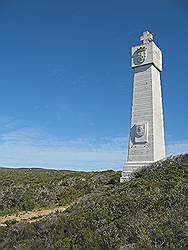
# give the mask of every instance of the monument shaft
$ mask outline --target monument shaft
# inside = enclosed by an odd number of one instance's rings
[[[162,54],[160,50],[153,41],[153,36],[149,32],[145,32],[141,38],[142,44],[137,46],[132,47],[132,66],[134,74],[133,90],[132,109],[131,121],[130,138],[128,148],[128,156],[122,174],[121,182],[129,178],[131,173],[140,167],[147,166],[152,163],[161,159],[165,158],[164,128],[163,121],[163,116],[162,101],[161,88],[160,73],[162,70]]]

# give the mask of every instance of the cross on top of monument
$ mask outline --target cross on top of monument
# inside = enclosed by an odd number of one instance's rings
[[[153,41],[153,36],[149,31],[146,31],[142,33],[144,34],[140,37],[140,41],[144,43],[142,44],[146,44],[152,41]]]

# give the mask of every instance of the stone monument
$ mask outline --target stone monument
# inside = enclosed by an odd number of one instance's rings
[[[165,150],[164,133],[163,116],[162,101],[161,88],[160,73],[162,70],[162,55],[161,51],[153,41],[153,35],[146,30],[140,38],[142,44],[132,47],[132,66],[134,74],[133,88],[132,111],[131,119],[130,138],[128,148],[128,154],[127,161],[124,166],[121,179],[120,181],[122,182],[130,178],[130,174],[137,169],[143,166],[147,166],[154,162],[165,158]]]

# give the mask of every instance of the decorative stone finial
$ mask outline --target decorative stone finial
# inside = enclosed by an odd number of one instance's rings
[[[144,44],[147,44],[152,41],[153,41],[153,36],[149,31],[145,31],[144,33],[143,31],[143,35],[140,37],[140,41]]]

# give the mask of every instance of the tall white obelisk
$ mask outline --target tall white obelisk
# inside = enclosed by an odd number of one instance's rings
[[[164,133],[163,116],[162,101],[161,88],[160,73],[162,70],[162,55],[161,51],[153,41],[153,35],[146,30],[140,38],[142,44],[132,47],[132,66],[134,74],[133,91],[130,137],[128,148],[128,154],[127,161],[124,166],[121,179],[121,182],[129,178],[131,173],[140,167],[147,166],[152,163],[161,159],[165,158],[165,150]]]

